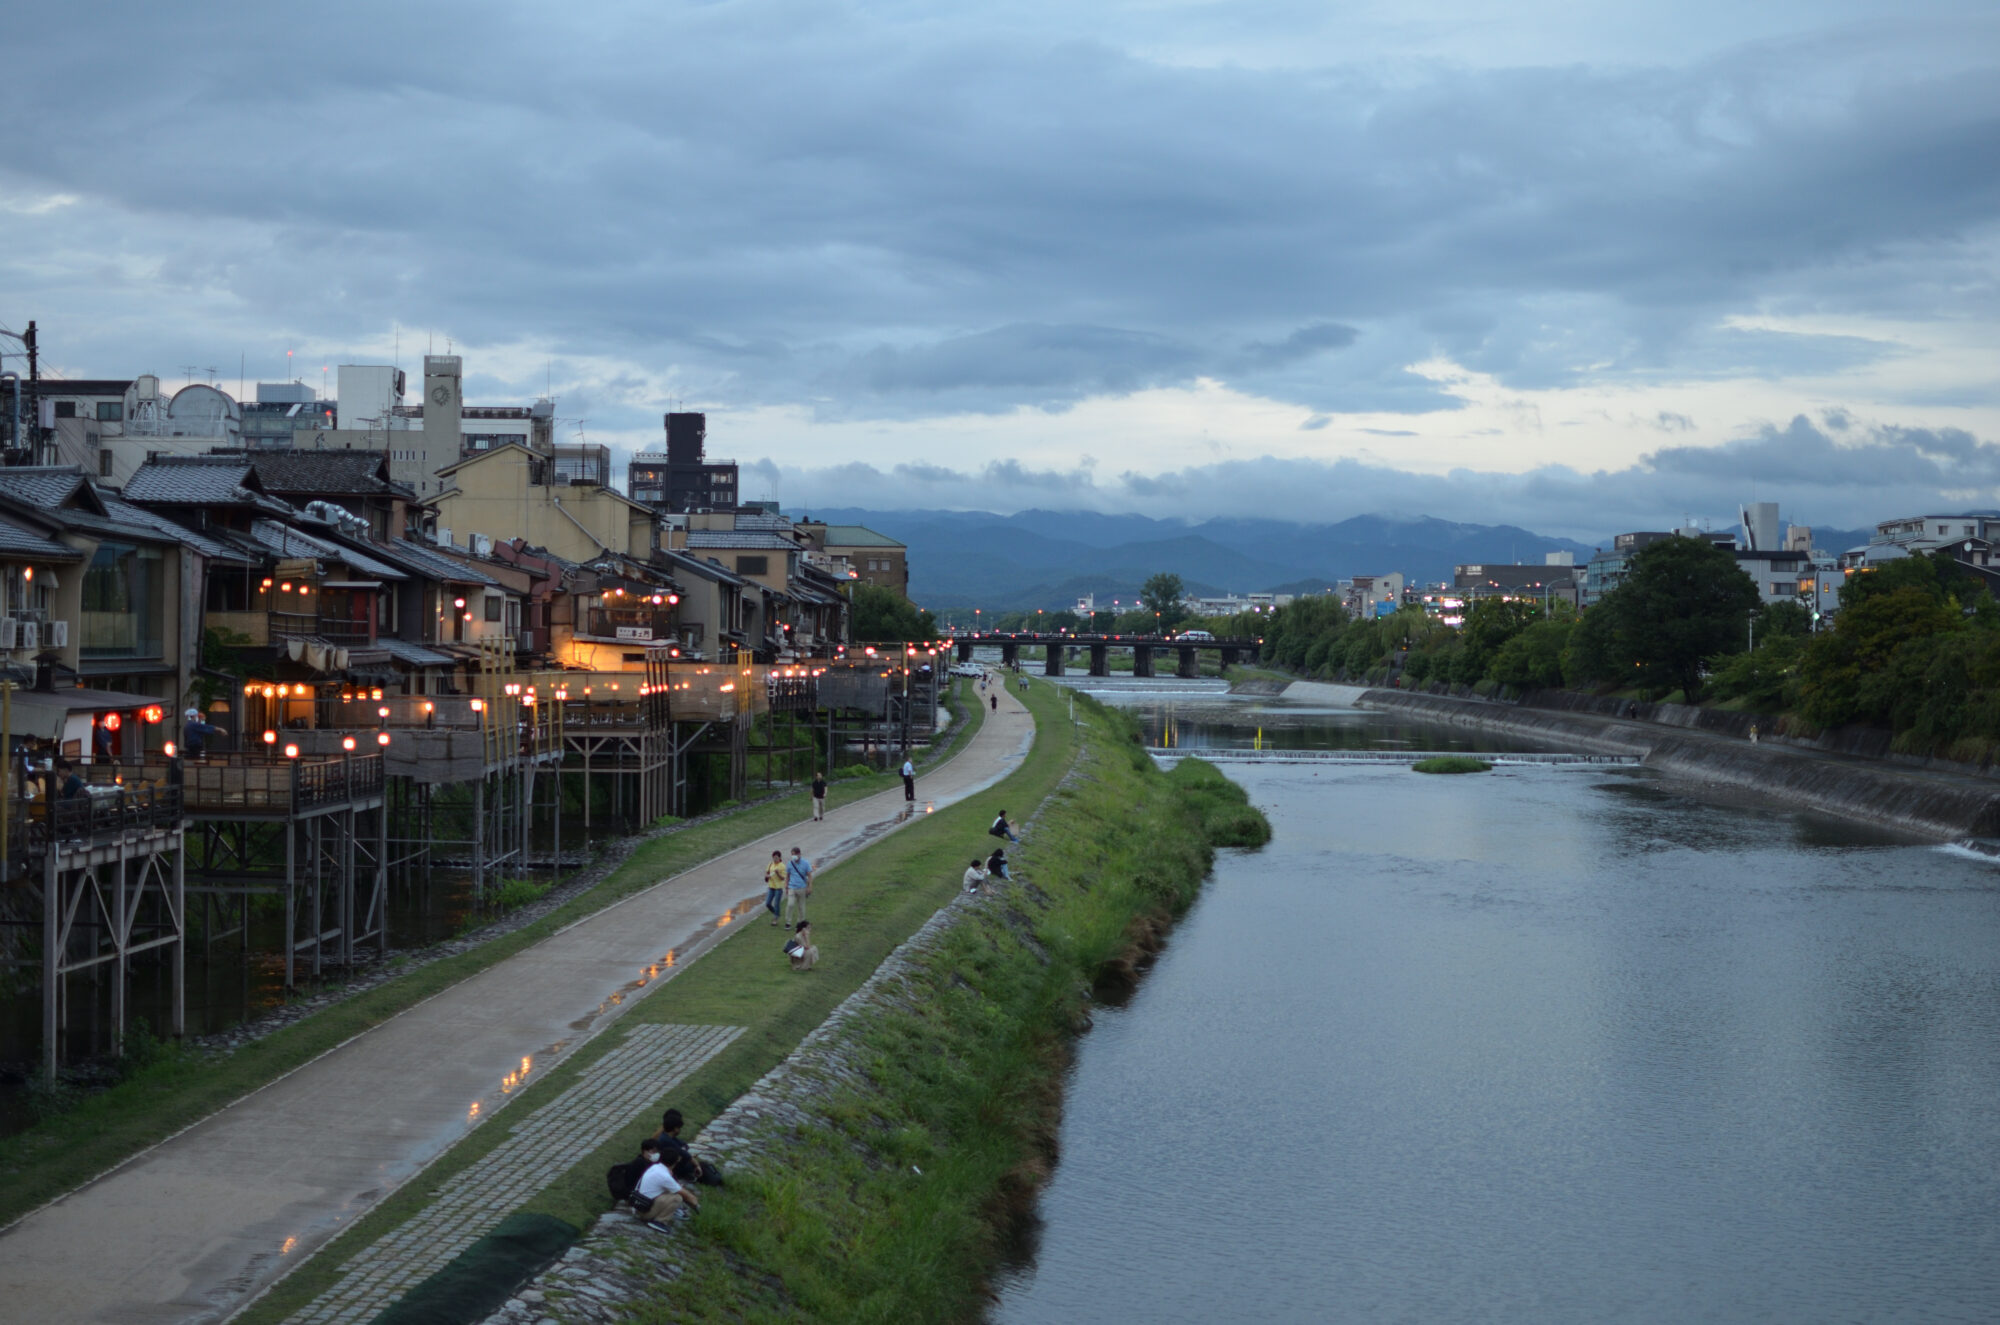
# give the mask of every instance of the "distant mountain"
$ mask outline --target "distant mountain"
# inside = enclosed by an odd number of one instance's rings
[[[1353,575],[1399,571],[1415,583],[1449,579],[1456,564],[1538,562],[1549,552],[1570,551],[1581,564],[1594,551],[1590,546],[1517,528],[1368,515],[1322,526],[1270,520],[1220,519],[1197,524],[1139,516],[1032,510],[1006,517],[982,512],[888,511],[837,508],[812,510],[813,518],[868,526],[908,544],[914,599],[932,609],[978,607],[998,611],[1066,608],[1082,595],[1135,598],[1146,577],[1164,571],[1180,575],[1191,592],[1214,594],[1271,591],[1300,592],[1302,585],[1322,586]]]

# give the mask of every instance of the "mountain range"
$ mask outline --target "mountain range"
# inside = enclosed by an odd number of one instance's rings
[[[809,512],[814,519],[867,526],[908,545],[913,601],[937,611],[975,607],[996,611],[1069,608],[1083,595],[1134,600],[1147,577],[1162,571],[1178,574],[1192,593],[1315,592],[1352,575],[1401,571],[1412,584],[1448,580],[1459,563],[1539,563],[1548,552],[1570,552],[1580,566],[1597,550],[1590,545],[1506,525],[1467,524],[1426,517],[1358,516],[1327,525],[1233,518],[1198,523],[1082,511],[1027,510],[1006,516],[982,512],[896,511],[832,508]],[[1865,540],[1867,531],[1827,531],[1819,546],[1837,549]]]

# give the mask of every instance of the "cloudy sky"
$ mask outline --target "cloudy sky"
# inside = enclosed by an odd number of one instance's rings
[[[657,446],[663,409],[707,410],[711,452],[743,461],[747,495],[872,507],[1058,507],[1333,520],[1368,510],[1516,524],[1585,537],[1777,498],[1790,519],[1849,527],[1924,506],[2000,504],[2000,10],[1987,0],[1678,0],[1674,5],[1557,0],[1113,0],[966,5],[910,0],[482,4],[44,5],[13,15],[0,140],[0,326],[39,321],[50,367],[68,377],[216,370],[225,385],[345,362],[419,362],[427,346],[465,355],[471,403],[521,403],[552,387],[566,439]]]

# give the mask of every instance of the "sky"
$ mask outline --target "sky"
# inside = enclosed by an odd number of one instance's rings
[[[85,3],[14,15],[10,77],[0,81],[0,328],[37,321],[49,370],[62,376],[275,381],[343,363],[398,362],[416,376],[426,350],[464,356],[469,404],[556,398],[561,440],[657,448],[665,410],[706,410],[710,453],[744,465],[743,493],[797,507],[1063,509],[1331,520],[1372,512],[1512,524],[1588,540],[1777,499],[1791,521],[1851,528],[1922,509],[2000,506],[2000,5],[1929,0],[1679,0],[1675,5],[1469,0],[943,4],[919,0],[333,6]]]

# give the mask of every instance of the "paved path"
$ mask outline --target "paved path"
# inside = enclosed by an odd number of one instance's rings
[[[547,1187],[571,1167],[612,1138],[625,1119],[652,1103],[734,1040],[744,1028],[719,1026],[641,1025],[570,1088],[514,1124],[506,1140],[451,1181],[451,1187],[419,1213],[352,1258],[339,1280],[313,1304],[291,1318],[292,1325],[355,1325],[370,1320],[414,1286],[442,1268],[496,1225],[499,1218]]]
[[[522,1080],[559,1062],[757,906],[771,849],[797,845],[822,865],[844,858],[908,820],[900,786],[738,849],[607,908],[399,1015],[16,1223],[0,1236],[0,1296],[9,1317],[40,1322],[184,1322],[224,1320],[502,1106]],[[990,786],[1018,766],[1032,739],[1033,723],[1015,695],[997,687],[1001,705],[962,753],[918,778],[918,808],[951,804]]]

